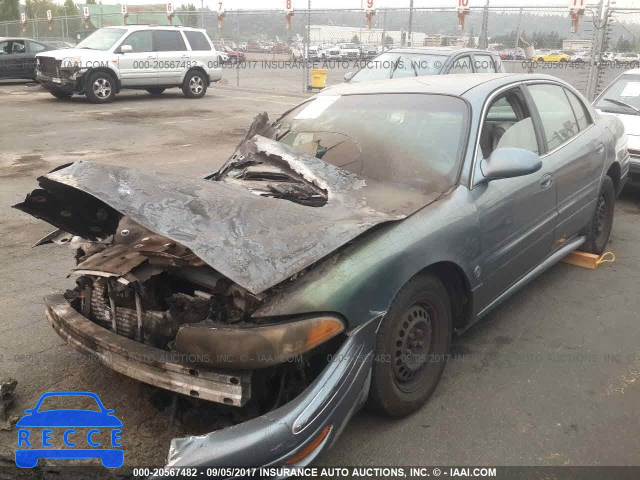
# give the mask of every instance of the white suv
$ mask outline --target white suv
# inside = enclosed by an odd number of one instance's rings
[[[217,52],[205,30],[185,27],[136,25],[100,28],[72,49],[49,51],[36,55],[36,79],[55,97],[68,100],[74,93],[86,95],[88,100],[94,103],[109,103],[121,89],[144,89],[154,95],[160,95],[166,88],[181,87],[185,96],[192,98],[200,98],[204,96],[210,83],[221,81],[221,52]]]

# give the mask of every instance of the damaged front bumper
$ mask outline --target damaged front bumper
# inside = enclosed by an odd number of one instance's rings
[[[122,374],[151,385],[185,395],[232,406],[243,406],[251,396],[250,372],[227,372],[208,369],[188,364],[189,356],[154,348],[105,329],[78,313],[62,295],[52,295],[45,298],[47,318],[59,336],[77,350],[92,355],[97,361]]]
[[[312,462],[321,451],[333,444],[354,413],[362,406],[368,395],[376,331],[381,317],[376,317],[347,334],[347,338],[322,372],[305,391],[284,406],[241,424],[200,436],[191,436],[172,440],[167,466],[177,467],[182,466],[218,466],[255,467],[281,465],[304,466]]]
[[[54,89],[64,91],[71,94],[75,93],[79,93],[83,90],[82,85],[82,79],[85,72],[78,69],[72,70],[61,70],[56,74],[46,73],[36,69],[36,81],[48,90]]]

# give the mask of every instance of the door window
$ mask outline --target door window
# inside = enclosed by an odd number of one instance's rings
[[[132,48],[134,53],[147,52],[153,52],[152,35],[150,31],[139,31],[133,33],[126,38],[122,44],[123,45],[130,45]]]
[[[36,53],[44,51],[46,48],[47,47],[43,45],[35,42],[29,42],[29,48],[31,53]]]
[[[465,56],[457,59],[455,61],[448,74],[454,74],[473,73],[471,58],[469,56]]]
[[[180,32],[176,31],[165,31],[162,30],[153,32],[155,43],[155,50],[159,52],[166,51],[186,51],[186,46]]]
[[[588,127],[591,123],[590,116],[585,106],[581,100],[572,92],[565,89],[566,94],[570,102],[575,114],[579,128],[583,130]]]
[[[21,40],[15,40],[12,42],[11,53],[16,54],[22,54],[26,53],[26,49],[25,42]]]
[[[474,54],[474,67],[476,72],[481,73],[496,73],[496,63],[494,59],[489,55],[482,55]]]
[[[572,107],[563,87],[556,85],[541,84],[529,86],[529,90],[538,110],[548,145],[549,150],[553,150],[562,145],[576,135],[579,131],[578,123]]]
[[[4,42],[0,42],[0,55],[6,55],[11,53],[10,46],[11,41],[2,41]]]

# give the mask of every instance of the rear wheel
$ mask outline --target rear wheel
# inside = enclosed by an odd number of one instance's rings
[[[400,291],[384,318],[377,334],[370,392],[367,402],[368,409],[392,417],[401,417],[413,413],[423,405],[434,391],[442,375],[450,345],[452,325],[451,311],[447,291],[437,277],[431,274],[416,276]]]
[[[161,88],[155,87],[157,88],[151,88],[147,89],[147,92],[153,95],[158,95],[162,94],[165,90],[165,88]]]
[[[604,252],[609,241],[613,223],[615,210],[615,200],[616,196],[615,187],[612,180],[609,176],[605,176],[603,180],[596,204],[594,214],[589,227],[589,231],[584,249],[587,252],[600,255]]]
[[[205,76],[202,72],[197,70],[192,71],[188,72],[184,80],[182,88],[184,95],[190,98],[202,98],[205,94],[207,90],[207,82]]]
[[[112,101],[116,93],[116,82],[112,75],[106,72],[98,71],[90,74],[87,80],[85,91],[88,100],[92,103],[108,103]]]

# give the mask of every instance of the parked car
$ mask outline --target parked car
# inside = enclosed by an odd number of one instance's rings
[[[186,27],[177,27],[133,25],[101,28],[90,35],[73,49],[58,50],[37,54],[36,78],[55,98],[68,99],[74,94],[83,94],[92,103],[106,103],[112,101],[117,93],[123,89],[144,89],[154,95],[158,95],[168,88],[179,87],[188,98],[200,98],[204,96],[210,83],[221,80],[221,65],[226,54],[216,51],[205,30]]]
[[[378,55],[379,51],[378,52],[378,47],[374,45],[368,45],[364,44],[366,45],[360,45],[360,58],[366,60],[374,58]]]
[[[329,44],[325,44],[320,46],[319,51],[319,58],[322,60],[341,60],[342,58],[340,52],[340,48],[336,45]]]
[[[360,50],[357,44],[353,43],[344,43],[336,45],[340,51],[340,56],[342,60],[357,60],[360,58],[361,54]]]
[[[227,58],[222,61],[236,63],[243,62],[246,60],[246,56],[244,52],[238,50],[238,51],[234,50],[228,46],[220,44],[216,44],[215,49],[220,52],[224,52]]]
[[[602,113],[616,116],[624,126],[627,143],[623,145],[623,156],[625,147],[630,156],[630,178],[635,182],[640,182],[640,69],[633,69],[625,72],[617,78],[598,96],[594,102],[595,107]]]
[[[499,55],[485,50],[473,49],[455,49],[444,47],[403,47],[391,50],[376,57],[369,63],[356,72],[349,72],[344,77],[346,82],[361,82],[385,79],[415,76],[442,75],[446,74],[500,72],[504,71]]]
[[[571,62],[578,63],[590,63],[591,61],[592,55],[590,51],[580,51],[582,52],[577,52],[572,55],[571,54],[570,60]]]
[[[0,79],[30,79],[35,80],[36,76],[36,53],[58,49],[55,45],[51,43],[33,40],[25,38],[18,38],[0,37]]]
[[[291,53],[291,48],[285,43],[280,42],[275,44],[274,44],[271,51],[276,54],[287,54]]]
[[[614,56],[614,61],[617,66],[622,66],[630,68],[636,68],[640,67],[640,54],[634,53],[620,53]]]
[[[307,55],[302,52],[306,52],[306,45],[294,45],[291,50],[291,56],[292,60],[297,61],[302,60],[306,58],[310,61],[315,61],[319,59],[319,47],[315,45],[309,45],[309,54]]]
[[[539,53],[534,56],[533,60],[540,62],[568,62],[571,58],[570,56],[561,52],[557,52]]]
[[[72,345],[120,373],[172,391],[224,405],[235,412],[233,427],[172,440],[168,459],[169,466],[308,464],[335,441],[350,418],[366,400],[372,411],[398,418],[420,409],[433,392],[444,370],[453,332],[463,331],[577,247],[599,255],[606,249],[613,223],[615,200],[627,169],[614,150],[623,129],[618,118],[600,116],[571,85],[547,75],[472,74],[339,85],[303,102],[272,124],[266,113],[258,116],[231,158],[218,171],[199,179],[90,162],[68,164],[39,178],[40,186],[15,207],[60,229],[37,243],[61,242],[75,249],[76,289],[46,298],[46,315],[56,332]]]
[[[246,51],[250,53],[262,53],[263,51],[262,45],[258,42],[249,42],[247,45]]]

